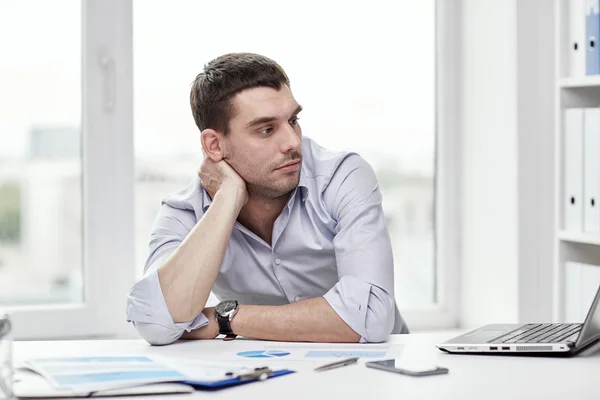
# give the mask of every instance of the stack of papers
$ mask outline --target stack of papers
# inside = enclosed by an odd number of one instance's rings
[[[189,385],[178,383],[162,383],[148,384],[131,387],[120,388],[92,391],[80,390],[73,388],[59,389],[53,386],[44,378],[40,375],[30,370],[19,370],[15,375],[13,389],[15,397],[22,399],[35,399],[58,398],[81,397],[101,397],[118,396],[143,395],[192,393],[195,389]]]
[[[229,363],[225,364],[210,363],[191,359],[182,359],[140,356],[103,356],[101,357],[71,357],[32,359],[25,362],[23,367],[26,371],[21,370],[15,378],[15,396],[20,397],[47,397],[92,395],[111,395],[151,393],[166,393],[189,392],[197,385],[213,385],[219,382],[230,382],[239,376],[253,372],[254,368]],[[124,393],[123,389],[139,388],[133,393]],[[31,391],[33,386],[37,387],[36,396]]]
[[[182,381],[187,378],[184,374],[162,363],[147,357],[139,357],[135,356],[127,357],[80,357],[33,359],[26,362],[25,366],[43,377],[54,387],[58,389],[70,389],[90,392],[125,387],[129,387],[152,383]]]

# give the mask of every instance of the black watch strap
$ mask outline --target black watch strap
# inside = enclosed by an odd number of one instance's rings
[[[233,333],[231,329],[231,324],[228,316],[223,316],[217,315],[217,320],[219,328],[219,333],[225,335],[233,335]]]

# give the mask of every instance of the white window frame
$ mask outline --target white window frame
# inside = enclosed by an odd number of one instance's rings
[[[12,319],[15,339],[42,339],[113,336],[127,329],[125,318],[125,295],[134,278],[134,237],[133,233],[134,213],[133,85],[132,0],[82,0],[82,130],[83,250],[83,272],[84,302],[76,304],[6,307]]]
[[[135,277],[134,234],[134,210],[133,83],[133,33],[132,0],[82,0],[83,92],[83,217],[83,258],[85,297],[83,304],[16,307],[8,309],[13,319],[16,339],[37,339],[121,336],[130,329],[125,320],[125,296]],[[436,0],[436,200],[436,304],[429,307],[401,309],[401,313],[412,331],[458,327],[459,298],[460,200],[460,65],[460,0]]]
[[[436,0],[436,59],[436,157],[435,180],[435,201],[436,303],[427,307],[404,308],[400,310],[411,331],[458,328],[459,324],[460,249],[461,239],[461,181],[460,177],[461,165],[460,106],[461,77],[460,72],[461,0]]]

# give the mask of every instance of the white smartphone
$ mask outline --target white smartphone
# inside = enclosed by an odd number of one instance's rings
[[[450,371],[446,368],[437,366],[430,363],[417,360],[389,359],[390,360],[373,361],[367,362],[366,366],[370,368],[374,368],[406,375],[418,377],[442,374],[446,374]]]

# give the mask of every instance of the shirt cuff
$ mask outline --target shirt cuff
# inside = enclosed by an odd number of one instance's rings
[[[153,270],[134,284],[128,295],[127,302],[127,320],[130,322],[140,322],[157,324],[182,334],[184,330],[190,331],[204,326],[208,324],[208,319],[202,312],[191,321],[179,323],[174,322],[169,312],[161,289],[157,270]]]
[[[368,343],[366,324],[369,298],[371,290],[371,285],[352,276],[343,276],[338,283],[323,296],[332,308],[348,326],[361,336],[360,343]]]

